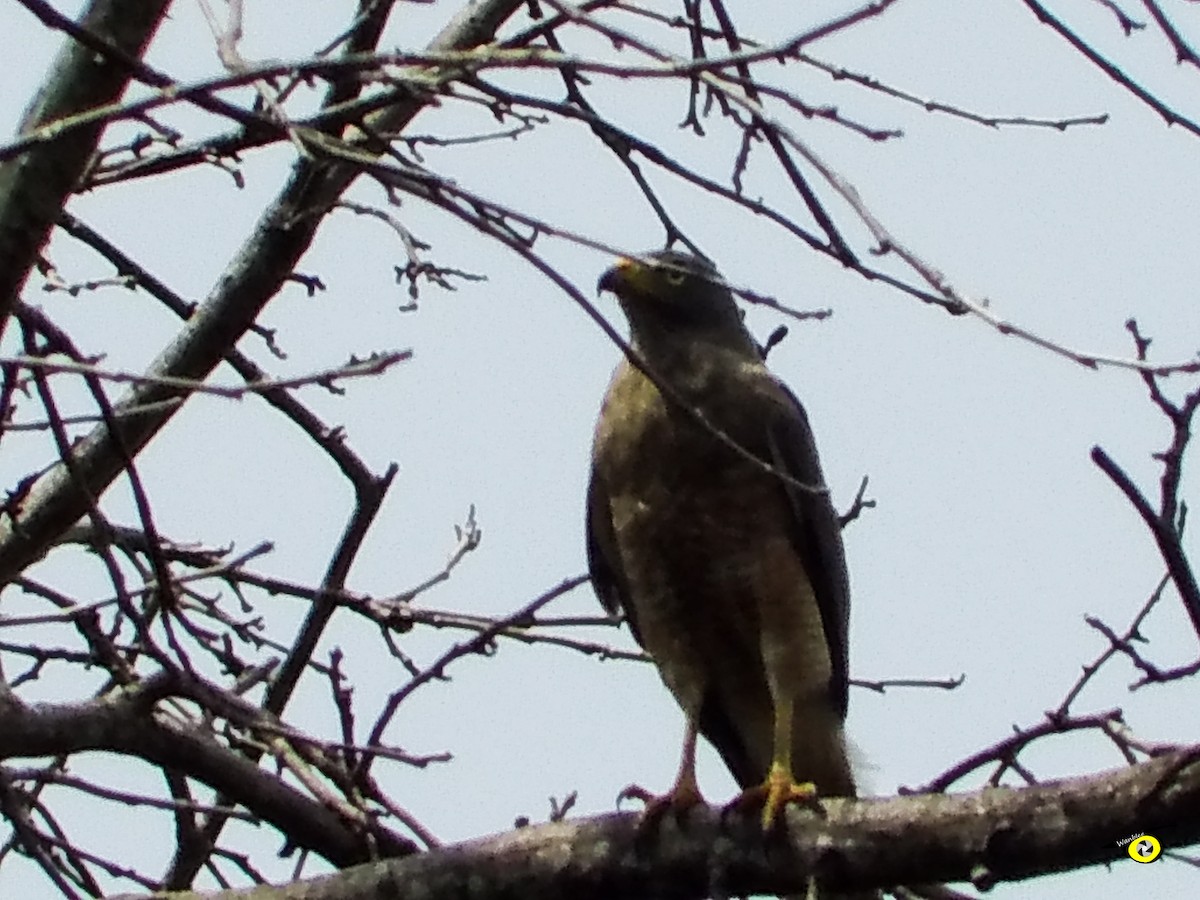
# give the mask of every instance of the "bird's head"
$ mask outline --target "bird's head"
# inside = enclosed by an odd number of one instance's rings
[[[630,323],[634,342],[645,350],[668,334],[693,336],[742,343],[749,340],[731,291],[713,264],[705,258],[669,249],[650,252],[634,257],[623,258],[601,275],[597,285],[598,291],[609,291],[615,294]]]

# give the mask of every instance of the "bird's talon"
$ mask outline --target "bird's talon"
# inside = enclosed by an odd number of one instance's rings
[[[820,813],[824,811],[817,800],[817,787],[811,782],[796,782],[788,771],[774,766],[763,783],[745,790],[726,807],[726,812],[744,810],[761,806],[761,822],[764,831],[770,831],[776,826],[785,807],[792,803],[804,804]]]
[[[762,811],[762,826],[764,831],[770,831],[777,823],[780,815],[788,804],[795,803],[802,804],[821,811],[821,807],[817,801],[817,790],[812,782],[796,783],[789,778],[787,784],[779,785],[777,790],[769,791]]]
[[[678,785],[667,794],[657,795],[636,784],[630,784],[618,796],[618,808],[623,800],[631,799],[641,801],[644,805],[638,826],[639,831],[647,829],[659,821],[669,811],[677,821],[689,810],[698,805],[705,805],[704,799],[697,789]]]
[[[655,800],[659,799],[656,795],[639,785],[635,784],[630,784],[623,789],[618,795],[617,800],[617,808],[619,809],[622,803],[627,800],[634,800],[642,802],[648,808]]]

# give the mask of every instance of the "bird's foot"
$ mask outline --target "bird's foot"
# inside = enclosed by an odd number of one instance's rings
[[[629,785],[618,795],[617,802],[619,808],[622,801],[631,799],[641,801],[645,806],[638,826],[639,830],[644,830],[658,822],[668,811],[678,821],[687,811],[698,805],[705,805],[705,801],[696,785],[683,782],[675,785],[670,792],[663,795],[657,795],[636,784]]]
[[[801,803],[822,812],[818,802],[816,785],[811,782],[796,782],[787,768],[774,764],[763,783],[745,790],[726,807],[726,811],[740,811],[761,806],[761,818],[763,831],[769,831],[775,827],[783,810],[791,803]]]

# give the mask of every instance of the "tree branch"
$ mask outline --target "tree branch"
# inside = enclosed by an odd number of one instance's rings
[[[209,894],[154,894],[172,900],[295,900],[358,900],[454,897],[463,900],[538,900],[542,898],[692,900],[706,897],[803,892],[810,875],[829,890],[858,890],[932,881],[973,882],[978,889],[1088,865],[1113,863],[1126,855],[1121,841],[1140,832],[1154,835],[1165,848],[1200,841],[1200,820],[1193,813],[1200,801],[1200,748],[1195,747],[1113,772],[1020,789],[992,787],[972,794],[914,796],[883,800],[825,800],[823,817],[811,811],[789,810],[787,836],[763,837],[755,817],[724,817],[719,810],[700,807],[680,825],[667,815],[658,828],[639,833],[637,814],[621,813],[527,828],[402,859],[390,860],[278,888],[260,887]]]
[[[94,152],[106,123],[97,123],[56,144],[36,148],[0,166],[0,258],[6,262],[0,268],[0,334],[14,306],[20,291],[67,199],[75,190]],[[64,45],[29,111],[19,126],[20,133],[115,100],[123,93],[133,71],[112,55],[103,55],[72,39]],[[122,57],[140,57],[170,4],[164,0],[93,0],[81,19],[82,27]],[[24,4],[41,17],[42,3]]]
[[[373,855],[400,855],[415,852],[417,845],[384,829],[373,828],[367,837],[319,802],[295,790],[278,777],[202,732],[155,712],[157,702],[180,693],[172,676],[166,674],[148,679],[138,685],[85,702],[30,705],[11,697],[0,697],[0,719],[6,724],[0,735],[0,760],[95,751],[122,753],[199,780],[279,829],[293,845],[313,850],[341,867],[364,861]]]
[[[254,231],[174,341],[165,348],[147,374],[153,377],[204,379],[236,343],[287,280],[302,254],[308,249],[326,212],[358,175],[361,167],[350,162],[303,159],[297,160],[288,184],[265,210]],[[75,522],[87,509],[86,495],[99,496],[123,468],[123,457],[108,427],[97,427],[73,449],[74,468],[85,481],[80,486],[64,465],[57,465],[33,484],[19,514],[0,522],[0,583],[11,581],[24,567],[44,553],[57,534]],[[491,0],[466,6],[429,45],[432,51],[469,49],[489,39],[502,22],[522,5],[521,0]],[[150,384],[135,386],[115,408],[124,444],[134,456],[179,409],[179,404],[138,416],[121,416],[124,409],[180,396],[180,389]],[[370,130],[390,133],[401,130],[429,100],[414,93],[368,118]],[[48,221],[58,219],[58,207]]]

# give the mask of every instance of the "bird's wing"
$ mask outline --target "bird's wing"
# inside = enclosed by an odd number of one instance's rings
[[[604,608],[612,615],[623,614],[639,646],[644,646],[637,622],[633,603],[628,601],[630,596],[623,568],[620,561],[613,525],[608,492],[594,466],[588,483],[586,515],[586,546],[589,571],[595,592]]]
[[[849,679],[848,662],[849,584],[839,519],[828,490],[811,491],[783,482],[793,513],[792,542],[810,578],[819,609],[831,665],[830,692],[840,716],[844,717],[847,711]],[[776,380],[781,395],[777,413],[769,425],[768,441],[773,465],[802,485],[825,488],[814,437],[803,406],[787,387]]]

